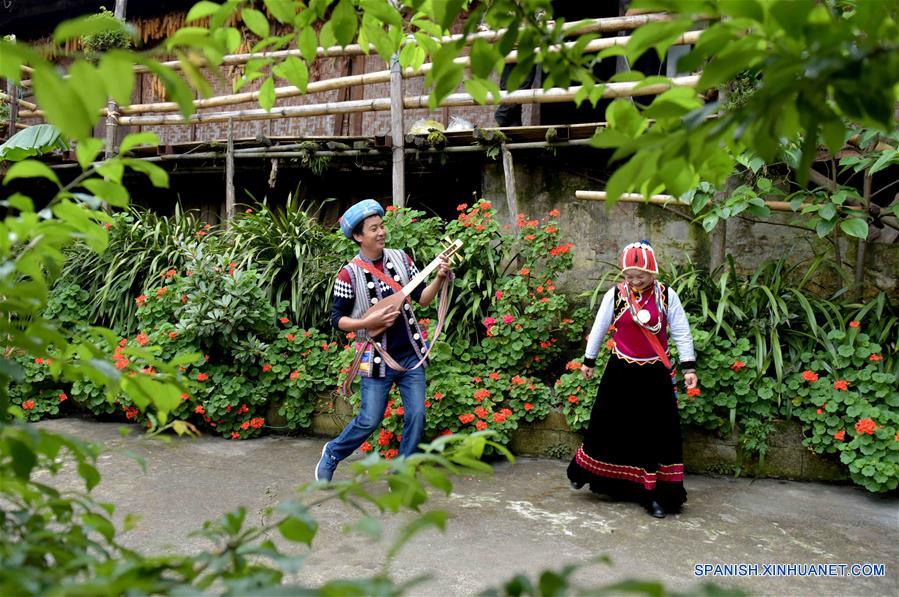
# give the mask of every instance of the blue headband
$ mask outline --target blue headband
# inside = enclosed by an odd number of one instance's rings
[[[357,226],[367,218],[374,215],[384,216],[385,212],[384,208],[376,201],[372,199],[365,199],[353,205],[340,217],[339,222],[342,231],[348,239],[352,239],[353,231]]]

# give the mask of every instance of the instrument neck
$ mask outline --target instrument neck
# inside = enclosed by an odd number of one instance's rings
[[[438,257],[411,279],[409,283],[404,286],[401,291],[404,295],[409,296],[413,290],[426,280],[430,275],[440,264],[440,258]]]

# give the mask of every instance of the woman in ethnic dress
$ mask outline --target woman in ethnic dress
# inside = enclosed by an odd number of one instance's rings
[[[619,499],[638,501],[653,517],[664,518],[667,512],[678,513],[687,498],[683,485],[683,459],[675,380],[668,353],[669,338],[677,348],[686,388],[697,387],[696,359],[688,320],[676,292],[656,281],[658,267],[653,249],[646,240],[626,245],[619,258],[624,280],[605,294],[589,336],[581,372],[586,379],[593,377],[598,351],[607,332],[611,332],[611,355],[600,382],[585,439],[568,468],[568,477],[575,490],[588,483],[592,491]]]

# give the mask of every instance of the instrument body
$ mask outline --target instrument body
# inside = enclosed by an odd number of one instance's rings
[[[451,261],[451,259],[460,257],[458,252],[462,246],[462,240],[455,240],[448,246],[426,267],[413,278],[400,290],[391,295],[380,300],[366,311],[365,317],[385,310],[394,309],[401,310],[403,305],[407,300],[412,291],[428,278],[433,271],[437,269],[442,261]],[[367,330],[369,337],[373,338],[383,333],[390,326],[381,326],[376,328],[371,328]]]

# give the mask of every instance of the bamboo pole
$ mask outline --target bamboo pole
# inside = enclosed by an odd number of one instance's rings
[[[394,54],[391,58],[390,98],[392,156],[392,187],[393,205],[399,207],[405,207],[404,161],[405,157],[404,147],[405,141],[404,112],[404,94],[402,72],[398,55]]]
[[[181,114],[120,117],[119,124],[123,126],[144,125],[178,125],[188,123],[226,122],[231,118],[239,122],[297,117],[317,116],[357,112],[384,111],[391,109],[391,98],[372,99],[278,107],[271,110],[256,109],[194,114],[186,120]],[[541,89],[520,90],[512,92],[502,91],[498,103],[493,96],[488,98],[488,104],[512,104],[555,103],[572,101],[581,87],[574,86],[566,89],[556,88],[545,91]],[[606,85],[602,98],[631,97],[658,94],[674,86],[696,86],[699,76],[675,77],[670,85],[665,83],[636,88],[639,83],[611,83]],[[439,106],[474,106],[479,105],[470,94],[457,93],[447,96]],[[405,97],[402,104],[408,109],[429,109],[428,95]]]
[[[509,213],[509,221],[515,231],[518,229],[514,224],[519,211],[518,207],[513,158],[508,146],[504,143],[501,147],[502,156],[507,206]]]
[[[117,102],[112,98],[108,98],[106,110],[106,127],[105,154],[106,158],[110,158],[115,152],[116,148],[116,138],[119,112],[118,111]],[[125,18],[127,4],[127,0],[116,0],[115,4],[114,15],[116,19],[124,22]]]
[[[17,96],[18,92],[16,84],[11,80],[7,80],[7,89],[10,100],[9,105],[8,128],[8,137],[12,137],[17,131],[18,109],[19,105],[17,101]]]
[[[653,13],[642,15],[581,20],[563,24],[562,32],[566,35],[580,35],[588,33],[602,33],[637,29],[645,24],[672,20],[672,15],[665,13]],[[233,65],[244,64],[253,59],[262,58],[283,59],[291,56],[303,57],[299,49],[289,49],[270,52],[224,55],[221,65]],[[469,34],[456,34],[433,39],[442,45],[465,38],[468,45],[479,39],[490,41],[497,41],[507,32],[506,28]],[[350,44],[344,47],[334,46],[328,48],[318,47],[315,55],[319,58],[367,55],[370,50],[364,50],[360,44]],[[181,61],[175,60],[160,63],[162,66],[176,70],[182,68]],[[150,72],[148,68],[142,65],[136,65],[133,72],[140,73]],[[407,38],[403,44],[411,42],[415,38]]]
[[[225,215],[226,225],[234,218],[235,212],[234,164],[234,146],[233,139],[234,119],[228,119],[228,134],[226,152],[225,174],[226,180]]]
[[[16,97],[15,102],[17,105],[30,111],[37,110],[37,105],[31,102]],[[12,102],[12,97],[8,94],[0,91],[0,103],[5,103]],[[19,115],[25,117],[26,112],[22,111]]]
[[[275,98],[286,98],[340,89],[355,86],[391,82],[391,70],[383,70],[364,74],[343,76],[309,83],[305,92],[294,86],[275,87]],[[196,100],[192,103],[196,109],[210,108],[259,101],[260,91],[254,91]],[[176,112],[181,109],[176,102],[157,102],[124,106],[119,109],[122,114],[139,114],[149,112]],[[630,41],[629,37],[604,38],[591,41],[581,50],[586,54],[598,52],[613,46],[625,45]],[[432,68],[432,63],[426,63],[417,69],[407,68],[402,71],[404,79],[426,75]],[[701,31],[690,31],[679,37],[675,44],[694,44],[699,38]],[[505,59],[505,63],[515,63],[518,59],[518,50],[508,53]],[[468,67],[470,63],[470,56],[455,58],[454,63]],[[559,51],[563,46],[567,49],[573,47],[575,41],[550,47],[548,51]]]

